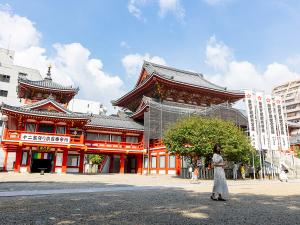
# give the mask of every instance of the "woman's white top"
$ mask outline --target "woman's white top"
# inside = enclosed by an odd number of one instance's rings
[[[213,193],[222,195],[222,197],[228,197],[228,188],[227,184],[224,170],[222,166],[224,162],[222,156],[218,154],[214,153],[212,160],[214,167],[214,182]]]

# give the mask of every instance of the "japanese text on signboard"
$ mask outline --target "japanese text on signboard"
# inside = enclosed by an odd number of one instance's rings
[[[21,134],[21,140],[24,141],[31,141],[44,142],[61,143],[70,143],[70,137],[60,136],[45,135],[31,134],[30,134],[25,133]]]

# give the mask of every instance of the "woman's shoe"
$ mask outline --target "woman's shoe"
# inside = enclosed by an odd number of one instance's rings
[[[216,200],[221,201],[227,201],[221,197],[217,197],[219,198]]]
[[[210,197],[210,198],[215,201],[219,200],[218,199],[212,196],[214,195],[211,195]]]

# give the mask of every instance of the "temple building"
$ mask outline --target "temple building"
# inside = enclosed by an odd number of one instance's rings
[[[111,101],[113,105],[122,108],[122,113],[110,116],[74,112],[68,109],[68,104],[78,92],[79,88],[63,86],[52,81],[50,67],[45,78],[41,80],[30,80],[25,77],[19,77],[18,84],[18,97],[22,99],[24,106],[14,106],[2,103],[1,110],[5,124],[1,143],[5,153],[4,170],[12,169],[16,172],[38,172],[42,170],[46,172],[71,173],[84,173],[89,165],[89,156],[97,154],[104,156],[102,163],[98,168],[96,172],[127,173],[142,173],[179,175],[184,163],[181,157],[176,155],[169,155],[162,141],[164,132],[170,124],[175,122],[182,116],[196,115],[214,117],[232,121],[238,126],[246,130],[247,120],[243,112],[232,108],[232,104],[244,97],[244,93],[216,85],[206,80],[202,74],[177,69],[148,62],[144,62],[137,82],[134,88],[119,99]],[[9,154],[16,155],[13,163],[8,165],[7,159]]]

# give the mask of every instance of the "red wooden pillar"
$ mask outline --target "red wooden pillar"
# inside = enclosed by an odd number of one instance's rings
[[[169,164],[169,155],[170,154],[166,153],[165,158],[165,173],[168,174]]]
[[[160,157],[159,153],[157,153],[156,158],[156,174],[159,174],[160,164]]]
[[[180,173],[180,166],[181,168],[180,163],[180,156],[178,155],[176,155],[176,163],[175,161],[176,167],[176,175],[178,175],[179,177]]]
[[[14,172],[20,172],[20,166],[22,158],[22,148],[18,147],[16,151],[16,157],[14,165]]]
[[[54,150],[56,151],[52,153],[53,155],[53,165],[52,172],[55,172],[56,165],[57,155],[57,150]]]
[[[83,173],[84,165],[84,151],[82,151],[84,150],[80,151],[80,156],[79,169],[79,173]]]
[[[118,172],[124,174],[125,172],[125,155],[124,154],[120,154],[120,172]]]
[[[32,152],[30,149],[27,154],[27,164],[26,162],[27,166],[27,172],[31,172],[30,169],[32,168],[30,168],[32,157]]]
[[[4,150],[4,155],[5,153],[4,157],[3,170],[3,171],[7,171],[7,166],[8,152],[7,150]]]
[[[68,154],[68,150],[66,149],[65,148],[63,152],[62,167],[62,173],[66,173],[67,167]]]
[[[113,172],[114,164],[114,159],[112,154],[110,157],[109,171],[109,173],[113,173],[114,171]]]
[[[143,164],[142,159],[142,155],[138,155],[136,156],[137,164],[137,174],[142,174],[142,170]]]

